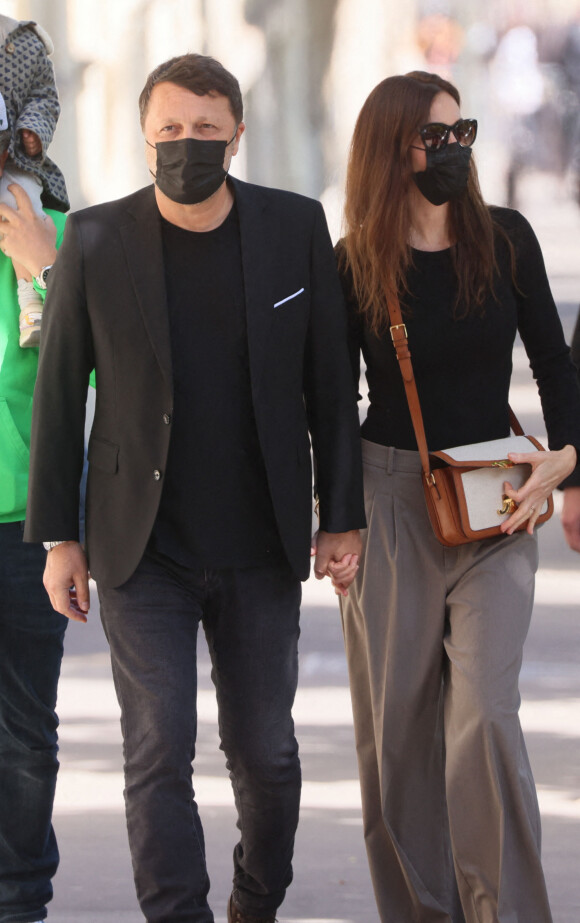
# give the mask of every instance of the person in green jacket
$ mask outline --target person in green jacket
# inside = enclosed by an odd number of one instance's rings
[[[51,820],[58,765],[56,697],[67,619],[52,609],[41,581],[46,557],[42,545],[25,544],[22,540],[27,496],[32,399],[38,365],[38,348],[20,346],[19,309],[14,263],[24,267],[37,292],[44,297],[48,275],[62,237],[65,214],[47,209],[44,217],[37,216],[26,193],[17,185],[10,185],[18,209],[0,204],[0,467],[0,915],[2,923],[17,921],[39,921],[47,917],[46,903],[53,897],[51,880],[57,868],[59,855]],[[0,132],[0,177],[6,164],[9,132]]]

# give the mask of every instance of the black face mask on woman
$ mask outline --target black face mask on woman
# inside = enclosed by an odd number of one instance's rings
[[[447,145],[439,150],[425,149],[427,167],[425,171],[413,173],[413,178],[420,191],[428,201],[435,205],[441,205],[461,195],[466,188],[469,174],[470,162],[472,151],[470,147],[463,147],[457,143]]]
[[[235,139],[235,133],[230,141],[216,140],[203,140],[192,138],[164,141],[150,146],[155,148],[157,153],[156,174],[152,174],[159,189],[170,199],[179,204],[197,204],[207,199],[215,193],[225,180],[227,173],[223,166],[226,148]]]

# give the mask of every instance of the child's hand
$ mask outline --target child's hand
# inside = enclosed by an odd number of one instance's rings
[[[21,129],[21,140],[25,151],[28,156],[35,156],[41,153],[42,149],[42,145],[40,139],[36,133],[28,129]]]

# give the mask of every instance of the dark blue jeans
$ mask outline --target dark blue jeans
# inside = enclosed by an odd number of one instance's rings
[[[53,610],[42,584],[45,556],[42,546],[22,543],[22,523],[1,523],[0,528],[0,910],[0,923],[29,923],[46,917],[46,904],[52,897],[51,879],[56,872],[59,856],[51,820],[58,765],[56,697],[67,619]]]
[[[128,833],[139,903],[148,923],[214,923],[207,899],[209,888],[203,833],[192,786],[192,767],[196,738],[196,647],[198,624],[202,622],[210,650],[219,711],[219,732],[233,787],[241,837],[234,851],[234,896],[241,909],[258,917],[272,914],[281,903],[292,877],[291,859],[298,820],[301,775],[291,711],[297,686],[300,583],[287,565],[231,570],[188,570],[161,556],[147,553],[129,582],[117,589],[99,590],[102,621],[110,644],[114,679],[121,708],[125,763],[125,796]],[[219,897],[225,906],[227,894]]]

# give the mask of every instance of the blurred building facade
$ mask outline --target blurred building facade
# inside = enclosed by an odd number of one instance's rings
[[[506,31],[524,24],[534,36],[545,33],[548,23],[565,25],[580,8],[578,0],[352,0],[11,0],[5,0],[2,11],[16,18],[37,20],[49,32],[55,45],[54,62],[63,110],[51,154],[66,174],[73,208],[121,196],[151,181],[144,167],[143,142],[138,122],[137,99],[148,72],[161,61],[189,50],[212,54],[239,77],[245,99],[247,132],[233,172],[246,179],[322,198],[333,224],[337,227],[348,147],[357,113],[372,87],[385,76],[415,68],[434,70],[452,78],[462,90],[464,113],[481,119],[477,154],[485,192],[496,202],[503,197],[496,174],[507,169],[506,125],[510,118],[492,92],[493,58]]]

